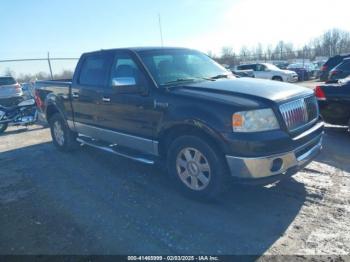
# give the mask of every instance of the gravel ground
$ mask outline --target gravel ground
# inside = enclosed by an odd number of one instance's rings
[[[184,197],[176,191],[163,171],[86,147],[80,149],[71,155],[58,152],[50,142],[49,130],[34,126],[25,131],[13,127],[0,137],[0,254],[187,254],[256,254],[341,255],[350,254],[350,135],[343,128],[327,127],[324,139],[324,151],[313,163],[292,178],[268,187],[232,185],[231,190],[216,202],[206,203],[197,202]]]
[[[310,80],[308,81],[300,82],[297,84],[308,88],[314,89],[317,85],[321,85],[325,83],[318,80]]]

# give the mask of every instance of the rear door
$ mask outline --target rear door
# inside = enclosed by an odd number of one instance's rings
[[[76,130],[80,133],[88,135],[91,128],[101,126],[98,117],[98,111],[96,107],[100,102],[102,98],[101,95],[101,91],[107,88],[108,84],[110,67],[113,61],[113,55],[109,52],[105,51],[95,53],[87,54],[82,57],[81,63],[77,69],[78,70],[77,75],[72,86],[71,94],[72,98],[72,103],[74,114],[74,119]]]

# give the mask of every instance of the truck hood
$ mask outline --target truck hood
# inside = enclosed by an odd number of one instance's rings
[[[206,81],[195,83],[187,84],[181,87],[187,89],[210,92],[211,93],[231,95],[240,95],[247,98],[258,97],[266,99],[271,101],[278,102],[291,99],[291,98],[306,95],[310,95],[314,92],[310,89],[296,85],[275,81],[270,80],[266,80],[247,78],[234,78],[232,79],[222,79],[215,81]]]

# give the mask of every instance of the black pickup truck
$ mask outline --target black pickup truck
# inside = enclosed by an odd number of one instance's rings
[[[50,125],[54,146],[63,151],[69,151],[83,144],[87,145],[148,164],[153,164],[158,160],[166,165],[168,172],[181,189],[194,196],[208,198],[219,194],[232,177],[241,182],[257,181],[261,183],[269,183],[294,174],[311,161],[320,152],[322,145],[323,123],[320,117],[316,98],[311,90],[294,85],[267,80],[236,78],[228,71],[205,55],[195,50],[176,48],[128,48],[122,49],[104,50],[82,54],[72,80],[58,81],[40,81],[36,83],[36,99],[41,111]]]

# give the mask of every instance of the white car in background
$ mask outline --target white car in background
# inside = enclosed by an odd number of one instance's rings
[[[255,78],[268,79],[278,81],[288,82],[292,82],[293,83],[298,81],[298,75],[294,71],[286,70],[279,69],[279,68],[272,64],[266,63],[256,63],[254,64],[246,64],[237,66],[238,71],[239,70],[248,70],[250,69],[254,71]]]
[[[0,76],[0,105],[7,107],[14,106],[16,105],[23,100],[23,92],[21,87],[19,84],[13,77],[9,76]]]

